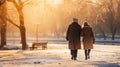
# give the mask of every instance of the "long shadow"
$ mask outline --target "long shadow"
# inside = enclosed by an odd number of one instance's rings
[[[41,59],[52,60],[64,60],[62,58],[50,57],[46,57],[40,56],[41,58],[38,57],[34,58],[36,57],[26,58],[21,58],[9,60],[0,60],[0,62],[11,61],[18,61],[31,60],[39,59],[43,60]]]
[[[104,61],[96,61],[95,64],[92,65],[97,65],[99,67],[120,67],[120,64],[116,63],[108,63]]]
[[[120,65],[112,63],[108,63],[110,64],[99,64],[98,67],[120,67]]]
[[[93,49],[93,51],[99,52],[103,52],[104,54],[104,52],[109,53],[117,53],[119,52],[114,52],[102,50],[97,50]]]

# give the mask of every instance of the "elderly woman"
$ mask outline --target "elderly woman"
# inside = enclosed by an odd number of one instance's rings
[[[85,60],[89,59],[90,57],[90,52],[92,48],[93,50],[93,45],[95,41],[94,34],[93,36],[92,28],[87,24],[89,23],[85,22],[84,25],[82,32],[83,38],[83,47],[85,51]]]

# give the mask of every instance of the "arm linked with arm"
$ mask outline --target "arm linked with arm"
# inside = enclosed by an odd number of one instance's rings
[[[66,33],[66,39],[68,42],[69,32],[69,26],[68,29]]]
[[[95,39],[92,29],[91,30],[93,41],[93,45],[95,43]]]

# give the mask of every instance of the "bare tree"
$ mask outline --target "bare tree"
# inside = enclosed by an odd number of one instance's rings
[[[103,33],[103,35],[108,34],[108,30],[111,35],[113,37],[111,38],[113,40],[115,39],[115,35],[116,35],[118,29],[118,24],[116,19],[116,12],[115,12],[115,3],[113,2],[113,0],[107,0],[103,2],[103,6],[104,6],[104,8],[102,8],[100,14],[101,15],[101,18],[99,18],[100,21],[102,19],[102,22],[103,23],[102,26],[101,25],[99,26],[99,30],[101,30],[102,33]],[[101,21],[100,22],[98,22],[100,25]],[[103,22],[104,22],[104,23]],[[102,29],[103,28],[103,29]],[[104,33],[103,33],[104,32]]]
[[[107,4],[106,5],[106,21],[108,25],[108,27],[112,37],[112,40],[116,39],[115,38],[116,33],[118,28],[118,24],[116,19],[115,18],[116,14],[115,9],[115,5],[114,4],[116,3],[113,3],[113,0],[109,0]]]
[[[21,38],[22,48],[23,50],[27,49],[26,36],[26,30],[24,24],[24,19],[23,8],[25,4],[28,0],[27,0],[24,2],[21,1],[23,0],[6,0],[8,1],[12,3],[13,3],[13,4],[17,10],[17,11],[19,15],[20,25],[17,25],[11,21],[9,20],[11,19],[6,19],[8,20],[13,24],[20,29]]]
[[[97,27],[96,27],[98,31],[99,29],[99,31],[102,35],[105,41],[106,39],[107,30],[108,30],[106,26],[107,25],[105,21],[105,13],[100,13],[102,14],[98,17],[99,19],[97,21]]]
[[[120,0],[117,0],[117,11],[115,21],[116,19],[117,27],[117,31],[118,29],[117,33],[120,35],[120,28],[119,30],[120,22],[120,18],[119,20],[120,16]]]
[[[6,17],[6,4],[5,0],[1,0],[0,3],[0,21],[1,27],[0,25],[1,33],[1,43],[0,48],[2,48],[5,44],[6,46],[6,30],[7,22],[5,18],[3,17]]]

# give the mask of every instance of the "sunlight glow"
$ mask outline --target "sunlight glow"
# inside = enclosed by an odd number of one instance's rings
[[[52,6],[56,6],[62,3],[64,1],[62,0],[46,0],[46,3],[52,5]]]
[[[93,3],[96,3],[98,1],[96,0],[92,0]]]

